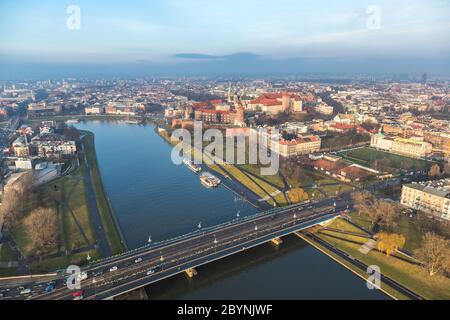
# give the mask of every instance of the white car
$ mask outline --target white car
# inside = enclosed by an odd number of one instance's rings
[[[144,260],[141,258],[139,258],[135,260],[135,262],[136,264],[141,262]]]
[[[149,271],[148,269],[147,275],[151,275],[155,273],[155,270],[154,269],[150,269]]]
[[[26,295],[31,293],[31,289],[27,289],[29,288],[25,289],[24,289],[20,291],[20,295]]]
[[[88,277],[87,273],[85,272],[81,272],[83,273],[78,274],[77,279],[78,281],[82,281],[87,279]]]
[[[112,272],[114,272],[118,270],[118,267],[116,266],[112,267],[111,267],[109,271]]]

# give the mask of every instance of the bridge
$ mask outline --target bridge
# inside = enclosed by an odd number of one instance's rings
[[[94,262],[82,269],[87,275],[86,279],[82,280],[81,287],[85,300],[103,300],[110,299],[184,272],[193,277],[196,273],[195,268],[249,249],[271,241],[277,244],[281,243],[281,237],[300,231],[336,218],[339,211],[348,207],[350,201],[341,199],[328,199],[312,204],[294,205],[287,207],[271,210],[225,223],[217,226],[199,230],[190,234],[133,250],[120,255]],[[38,299],[65,300],[72,299],[73,292],[67,288],[64,276],[55,276],[42,282],[34,281],[20,287],[11,288],[1,299],[25,299],[29,300]],[[45,293],[46,284],[51,280],[55,281],[55,289],[51,292]],[[30,289],[31,293],[24,295],[19,294],[23,288]]]

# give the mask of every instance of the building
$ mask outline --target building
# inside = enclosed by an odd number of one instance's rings
[[[387,138],[384,134],[380,133],[376,134],[374,134],[371,139],[371,147],[375,148],[379,150],[388,151],[388,152],[392,149],[393,143],[393,139]]]
[[[14,155],[17,157],[21,158],[25,158],[29,156],[30,154],[30,150],[27,141],[27,139],[26,135],[21,135],[12,143],[12,147],[14,151]]]
[[[285,157],[290,157],[300,155],[304,155],[318,152],[321,148],[321,141],[320,137],[313,135],[300,135],[295,139],[291,140],[287,140],[281,139],[278,143],[278,148],[280,156]],[[276,148],[275,142],[271,142],[275,144],[273,144],[272,148]]]
[[[85,114],[88,115],[100,115],[104,113],[105,111],[103,107],[99,106],[91,106],[93,107],[85,108]]]
[[[281,93],[263,93],[257,98],[248,102],[247,109],[254,111],[261,111],[271,115],[275,115],[282,112],[286,112],[291,111],[299,113],[299,112],[303,112],[303,97],[296,94],[292,94],[287,92],[283,92]]]
[[[225,111],[205,109],[199,109],[195,111],[195,120],[197,121],[201,121],[206,123],[227,124],[235,124],[237,119],[237,112],[235,111]]]
[[[315,107],[316,112],[325,115],[332,115],[334,112],[334,107],[330,106],[327,105],[322,103]]]
[[[424,132],[424,141],[431,143],[433,146],[433,148],[448,154],[450,154],[450,133],[434,132]]]
[[[47,105],[47,104],[43,102],[41,103],[32,103],[28,105],[28,115],[31,117],[43,116],[60,114],[62,111],[62,106],[60,105]]]
[[[396,138],[393,143],[392,147],[391,152],[408,156],[416,158],[422,158],[432,153],[432,146],[429,142],[417,141],[412,139]]]
[[[432,153],[432,145],[427,142],[411,139],[387,137],[380,133],[373,135],[371,141],[371,147],[381,150],[394,153],[403,155],[415,158],[422,158]]]
[[[442,219],[450,220],[450,179],[444,179],[446,180],[432,181],[421,183],[416,183],[403,186],[402,192],[401,203],[406,206],[413,209],[418,210],[444,218]]]

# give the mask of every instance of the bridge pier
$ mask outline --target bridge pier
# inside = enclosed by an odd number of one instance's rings
[[[281,245],[283,242],[281,238],[275,238],[270,241],[277,246]]]
[[[194,268],[190,268],[190,269],[185,270],[186,275],[190,278],[192,278],[198,274],[198,273]]]

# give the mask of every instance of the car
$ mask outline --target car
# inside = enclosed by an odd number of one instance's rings
[[[53,284],[49,284],[45,289],[44,291],[47,293],[48,293],[52,292],[55,288]]]
[[[82,300],[84,297],[84,292],[82,291],[77,291],[73,293],[72,296],[73,300]]]
[[[23,288],[25,289],[20,290],[20,295],[27,295],[31,293],[31,289],[27,288]]]
[[[151,269],[147,271],[147,275],[151,275],[155,273],[155,270],[153,269]]]
[[[82,273],[78,274],[77,279],[78,281],[82,281],[87,279],[88,277],[87,273],[85,272],[80,272]]]
[[[114,272],[118,270],[118,267],[116,266],[114,266],[109,269],[110,272]]]
[[[103,275],[103,270],[99,270],[97,271],[96,271],[92,273],[93,277],[97,277]]]
[[[141,258],[139,258],[134,261],[136,264],[141,262],[144,260]]]

